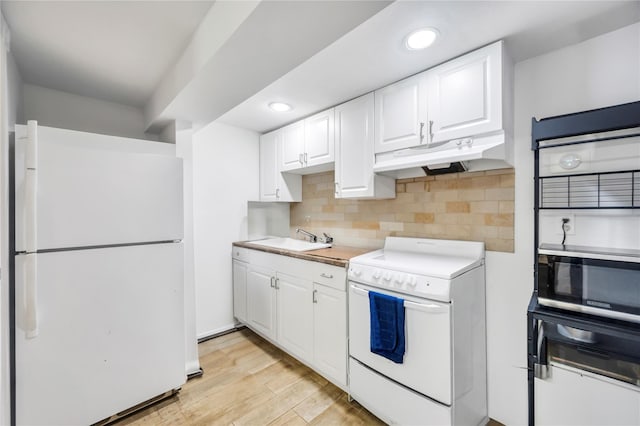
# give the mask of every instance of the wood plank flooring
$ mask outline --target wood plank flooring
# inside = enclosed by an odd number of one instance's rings
[[[346,393],[322,377],[247,329],[243,329],[199,344],[199,358],[205,375],[188,381],[177,395],[115,423],[118,425],[275,425],[381,425],[385,424],[355,402],[348,402]]]

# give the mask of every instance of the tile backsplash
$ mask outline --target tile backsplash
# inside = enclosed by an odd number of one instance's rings
[[[461,173],[396,180],[396,198],[385,200],[364,200],[334,199],[334,171],[303,176],[302,202],[290,204],[291,236],[295,237],[295,230],[299,227],[321,236],[324,231],[332,236],[336,245],[372,248],[381,248],[386,236],[396,236],[481,241],[485,242],[486,249],[492,251],[513,252],[514,244],[514,169],[503,169],[491,171]]]

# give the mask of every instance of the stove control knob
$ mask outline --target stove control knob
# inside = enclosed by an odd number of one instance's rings
[[[393,278],[395,278],[394,280],[396,284],[400,285],[404,282],[405,276],[404,278],[404,274],[398,274],[398,275]]]
[[[375,280],[377,280],[381,278],[381,271],[377,269],[375,270],[374,271],[372,277]]]
[[[407,281],[408,285],[412,287],[415,287],[417,283],[416,277],[414,276],[408,276]]]
[[[390,281],[391,279],[391,274],[390,272],[386,272],[383,277],[384,281]]]
[[[354,268],[352,268],[351,271],[354,276],[359,277],[361,274],[361,270]]]

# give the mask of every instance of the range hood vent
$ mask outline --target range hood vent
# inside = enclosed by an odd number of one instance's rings
[[[429,145],[427,144],[415,147],[375,154],[374,172],[392,176],[399,178],[424,176],[424,172],[428,175],[507,168],[512,167],[512,153],[509,141],[503,130],[495,133],[478,136]]]
[[[452,173],[457,173],[467,171],[468,168],[465,162],[452,162],[454,163],[449,163],[427,166],[421,166],[427,176],[438,175]]]

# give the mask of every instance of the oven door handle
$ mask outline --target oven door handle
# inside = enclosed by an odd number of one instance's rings
[[[368,296],[368,291],[364,289],[358,287],[354,285],[352,285],[350,286],[354,293],[365,296]]]
[[[432,313],[437,313],[446,312],[448,307],[446,304],[426,303],[420,303],[404,300],[404,304],[405,308],[409,308],[418,310],[423,312]],[[368,296],[369,291],[361,288],[351,284],[351,288],[356,294],[364,296]]]
[[[438,313],[447,312],[447,305],[442,305],[434,303],[418,303],[406,300],[405,299],[404,304],[405,308],[410,308],[418,310],[423,312],[430,313]]]

